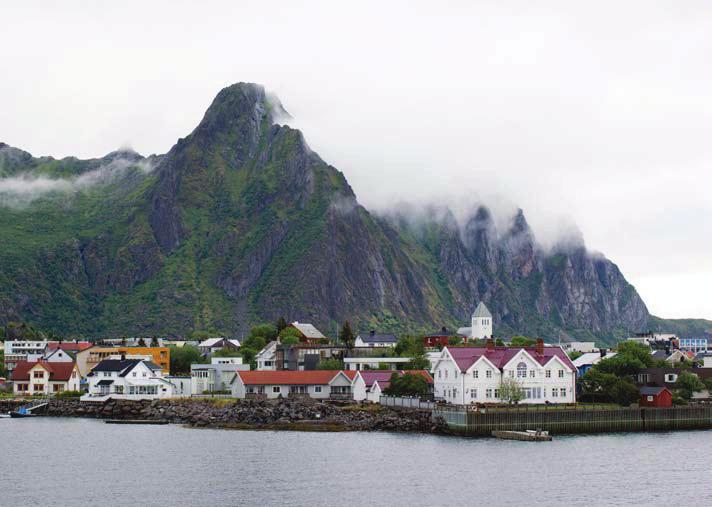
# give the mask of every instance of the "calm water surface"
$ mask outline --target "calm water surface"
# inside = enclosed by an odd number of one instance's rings
[[[529,507],[539,505],[690,505],[712,506],[712,431],[645,434],[627,434],[556,438],[551,444],[394,434],[268,432],[187,429],[179,426],[116,426],[92,419],[38,419],[28,420],[0,419],[0,506],[45,506],[118,505],[159,506],[188,505],[205,506],[258,505],[262,507],[296,505],[342,506],[397,505],[412,506],[513,505]]]

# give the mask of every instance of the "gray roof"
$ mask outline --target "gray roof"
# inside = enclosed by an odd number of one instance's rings
[[[301,323],[296,321],[291,323],[291,325],[302,333],[306,338],[315,339],[322,339],[326,338],[316,327],[311,324],[307,323]]]
[[[665,389],[667,389],[664,387],[641,387],[639,391],[641,395],[657,395]]]
[[[397,339],[395,335],[391,334],[376,334],[374,331],[369,333],[360,334],[356,337],[359,338],[364,342],[367,343],[397,343]]]
[[[492,315],[486,306],[483,302],[480,302],[476,308],[472,316],[474,318],[492,318]]]
[[[660,359],[664,360],[667,359],[668,355],[664,350],[657,350],[652,353],[652,357],[656,359]]]

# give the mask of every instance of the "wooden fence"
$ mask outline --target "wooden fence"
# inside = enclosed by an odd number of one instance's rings
[[[489,436],[493,430],[546,430],[553,434],[564,434],[614,432],[663,431],[687,429],[705,429],[712,428],[712,406],[687,406],[670,408],[602,408],[598,409],[580,408],[549,410],[496,410],[483,409],[476,411],[446,407],[438,407],[433,410],[433,418],[442,418],[453,432],[476,436]]]

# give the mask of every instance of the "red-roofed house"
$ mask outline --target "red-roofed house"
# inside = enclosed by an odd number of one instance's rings
[[[382,392],[390,383],[391,375],[396,374],[400,375],[407,374],[413,374],[423,376],[432,387],[433,379],[427,371],[423,370],[398,371],[378,370],[363,370],[357,372],[353,382],[353,399],[357,401],[367,400],[375,403],[379,403]]]
[[[504,380],[510,379],[516,382],[524,392],[524,398],[521,403],[541,404],[546,403],[574,403],[576,398],[575,388],[576,368],[561,347],[555,346],[548,347],[539,339],[535,347],[497,347],[492,340],[488,340],[486,347],[445,347],[433,370],[435,398],[451,403],[461,405],[476,403],[499,403],[505,401],[500,399],[500,386]]]
[[[352,399],[351,384],[357,372],[352,371],[324,370],[296,371],[283,370],[279,371],[237,371],[235,377],[231,383],[232,395],[237,398],[267,398],[290,397],[309,397],[319,399]]]
[[[80,384],[80,374],[75,362],[59,362],[51,363],[43,361],[30,362],[19,361],[12,373],[13,389],[14,393],[20,395],[53,394],[65,391],[78,391]]]

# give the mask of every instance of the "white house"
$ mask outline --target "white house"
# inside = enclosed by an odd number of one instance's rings
[[[420,375],[424,377],[428,383],[432,385],[433,380],[429,373],[424,370],[396,371],[374,370],[369,370],[365,371],[358,371],[353,380],[352,385],[353,399],[357,401],[362,401],[364,400],[379,403],[382,393],[390,384],[390,379],[393,374],[402,375],[406,373]]]
[[[376,370],[382,367],[387,367],[388,370],[397,370],[403,367],[413,359],[409,357],[350,357],[343,359],[344,365],[347,370],[357,371],[360,370]]]
[[[75,362],[62,362],[50,363],[43,361],[36,361],[32,362],[20,361],[16,365],[12,373],[13,389],[14,394],[25,395],[57,394],[66,391],[78,391],[80,384],[80,374]]]
[[[87,376],[88,384],[88,394],[81,397],[81,401],[102,401],[110,398],[119,399],[130,399],[134,400],[168,398],[175,396],[175,386],[164,377],[161,367],[148,360],[142,359],[123,359],[105,359],[98,363]]]
[[[236,398],[253,398],[308,397],[318,399],[352,399],[352,381],[356,372],[332,370],[321,370],[299,371],[283,370],[279,371],[238,371],[231,384],[232,395]]]
[[[238,357],[222,357],[211,359],[211,364],[191,364],[191,395],[199,395],[212,392],[230,390],[230,384],[237,371],[248,371],[250,366],[242,363],[242,358]]]
[[[192,393],[192,377],[188,376],[166,376],[165,379],[171,383],[174,387],[173,393],[175,397],[190,397]]]
[[[595,345],[595,342],[587,342],[576,341],[570,342],[561,343],[561,347],[566,353],[575,352],[588,353],[597,352],[598,350]]]
[[[256,368],[259,372],[264,370],[273,371],[277,369],[276,364],[276,348],[279,342],[275,341],[271,341],[255,356],[256,364]]]
[[[493,330],[492,315],[484,303],[480,302],[477,306],[471,317],[471,327],[463,327],[458,329],[458,334],[461,334],[471,339],[485,339],[493,337]]]
[[[199,343],[198,347],[201,353],[205,355],[208,355],[224,348],[233,350],[237,350],[240,348],[240,344],[239,340],[219,337],[220,338],[213,338],[207,339]]]
[[[542,340],[538,340],[536,347],[496,347],[490,338],[486,347],[447,347],[443,349],[441,356],[434,369],[434,392],[435,398],[449,403],[461,405],[476,403],[496,403],[505,402],[500,397],[500,388],[504,380],[509,379],[515,381],[524,392],[522,403],[540,404],[545,403],[573,403],[576,399],[575,387],[576,377],[576,369],[564,351],[559,347],[545,347]]]
[[[355,347],[394,347],[397,343],[397,337],[392,334],[377,334],[374,329],[367,334],[359,334],[356,338],[354,344]]]

